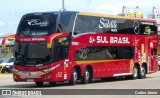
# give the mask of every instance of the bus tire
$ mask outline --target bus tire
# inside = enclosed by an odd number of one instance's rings
[[[146,78],[146,68],[143,66],[142,66],[140,71],[139,72],[139,78],[141,79]]]
[[[139,71],[137,66],[135,65],[133,69],[133,70],[131,78],[133,79],[137,79],[138,77],[138,73]]]
[[[91,78],[91,73],[88,68],[85,68],[84,73],[81,80],[82,83],[85,84],[89,83],[92,77]]]
[[[75,85],[77,81],[78,77],[78,74],[75,68],[72,70],[71,76],[71,80],[70,78],[69,83],[71,85]]]
[[[40,87],[41,86],[43,85],[43,82],[35,82],[36,86]]]

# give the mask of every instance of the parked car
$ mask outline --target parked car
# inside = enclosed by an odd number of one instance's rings
[[[14,60],[13,56],[12,58],[7,58],[3,59],[2,64],[1,62],[0,67],[1,71],[0,69],[1,73],[5,73],[6,72],[11,73],[12,71],[13,64]]]
[[[160,69],[160,56],[158,56],[158,61],[159,71]]]
[[[0,72],[1,74],[1,71],[3,67],[3,66],[0,65]],[[3,62],[3,59],[0,59],[0,64]]]
[[[160,71],[160,55],[158,55],[158,65]]]
[[[0,65],[3,61],[3,59],[0,59]]]

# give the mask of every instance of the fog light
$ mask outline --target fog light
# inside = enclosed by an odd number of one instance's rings
[[[47,79],[51,78],[51,75],[47,75],[46,77],[45,75],[45,79]]]

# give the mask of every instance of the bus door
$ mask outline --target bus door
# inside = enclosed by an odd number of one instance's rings
[[[62,65],[59,71],[58,69],[58,72],[62,75],[57,75],[55,76],[61,80],[62,78],[62,80],[65,79],[67,79],[67,76],[65,76],[66,68],[67,67],[69,66],[67,65],[66,67],[65,62],[66,64],[66,59],[68,55],[69,48],[69,44],[68,37],[61,37],[63,38],[59,38],[55,40],[54,40],[52,44],[53,44],[52,47],[53,45],[52,49],[53,57],[54,62],[58,62]],[[60,76],[62,77],[59,77]]]
[[[146,47],[147,45],[146,49],[146,53],[149,53],[147,54],[146,55],[147,59],[148,71],[149,72],[156,71],[157,67],[157,59],[156,61],[157,55],[156,57],[157,53],[157,48],[154,47],[154,45],[153,40],[151,40],[148,38],[146,38]]]

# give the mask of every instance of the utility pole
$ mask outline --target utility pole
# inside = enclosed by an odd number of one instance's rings
[[[62,0],[62,11],[66,11],[65,10],[64,0]]]

